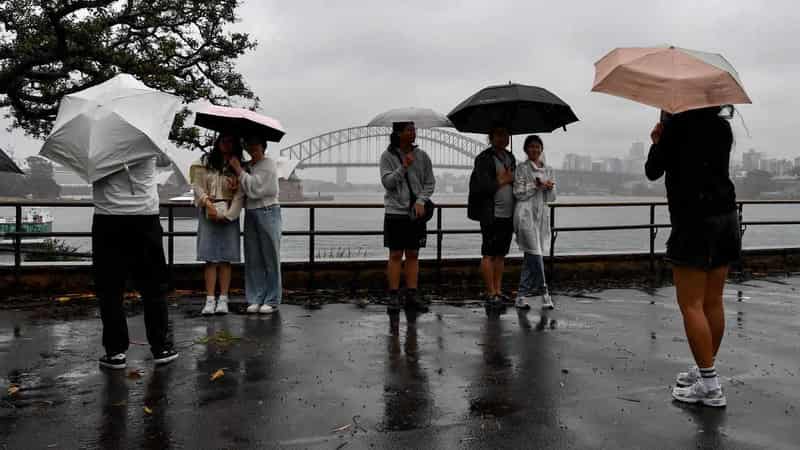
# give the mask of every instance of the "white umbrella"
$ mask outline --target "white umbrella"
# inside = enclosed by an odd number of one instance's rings
[[[163,152],[174,117],[181,104],[181,98],[149,88],[131,75],[121,74],[101,84],[64,97],[61,101],[53,130],[42,147],[40,155],[70,168],[87,181],[91,183],[136,163],[146,160]]]
[[[431,109],[426,108],[408,107],[389,110],[374,117],[367,125],[369,127],[392,127],[392,124],[398,122],[413,122],[417,128],[453,127],[452,123],[446,116]]]

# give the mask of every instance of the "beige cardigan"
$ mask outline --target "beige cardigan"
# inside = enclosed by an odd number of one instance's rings
[[[200,161],[196,161],[190,168],[190,176],[194,197],[194,206],[201,207],[208,198],[214,201],[220,201],[222,200],[230,202],[229,206],[224,215],[226,219],[232,221],[237,219],[240,215],[244,202],[244,194],[241,188],[235,192],[231,191],[228,186],[228,180],[233,178],[216,171],[205,167]]]

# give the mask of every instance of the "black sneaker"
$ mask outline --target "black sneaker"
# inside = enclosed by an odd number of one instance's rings
[[[400,311],[403,307],[401,299],[399,293],[390,293],[389,298],[387,304],[387,312],[391,313],[395,313]]]
[[[505,308],[505,306],[500,295],[497,295],[490,297],[486,300],[485,307],[492,310],[501,310]]]
[[[426,313],[430,311],[429,305],[425,300],[422,295],[417,292],[408,292],[406,296],[406,300],[405,305],[407,309],[412,309],[419,313]]]
[[[108,355],[102,356],[99,360],[99,365],[101,368],[114,369],[126,369],[126,356],[123,352],[115,355]]]
[[[175,350],[169,349],[167,350],[163,350],[159,352],[154,353],[153,357],[155,365],[165,365],[170,363],[178,358],[179,354]]]
[[[507,305],[513,305],[515,304],[515,300],[511,297],[504,294],[499,294],[498,296],[502,304]]]

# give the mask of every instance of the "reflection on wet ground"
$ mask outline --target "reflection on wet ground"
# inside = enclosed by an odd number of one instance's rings
[[[644,448],[759,448],[791,448],[800,440],[796,427],[800,402],[800,307],[798,296],[800,277],[730,283],[725,293],[729,331],[717,362],[729,400],[727,411],[677,405],[670,402],[669,389],[675,374],[691,362],[671,287],[648,290],[609,289],[588,295],[558,296],[556,311],[486,311],[479,305],[464,307],[435,304],[431,313],[419,315],[411,311],[389,316],[381,306],[328,305],[314,312],[286,305],[274,316],[198,317],[199,302],[186,300],[173,307],[174,336],[182,357],[171,366],[154,369],[149,358],[141,318],[134,310],[129,321],[132,341],[126,371],[100,372],[95,363],[100,351],[99,323],[93,312],[66,321],[31,311],[0,311],[0,448],[364,448]]]

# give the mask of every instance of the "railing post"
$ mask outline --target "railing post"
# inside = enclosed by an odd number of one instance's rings
[[[555,213],[556,209],[555,205],[549,204],[550,212],[550,225],[551,237],[549,257],[550,261],[550,274],[549,274],[551,281],[555,278],[555,245],[557,237],[557,231],[555,231]]]
[[[170,203],[167,208],[168,208],[168,265],[171,271],[174,264],[174,237],[172,233],[174,233],[174,212],[173,207]]]
[[[14,256],[15,276],[18,280],[20,275],[22,258],[21,251],[21,237],[17,234],[14,238]],[[15,229],[16,233],[22,233],[22,205],[18,203],[15,207]]]
[[[437,223],[436,227],[437,251],[436,261],[437,265],[436,275],[437,279],[437,286],[442,290],[442,250],[443,243],[442,224],[442,207],[437,205]]]
[[[655,220],[655,204],[650,204],[650,225],[649,232],[650,236],[649,239],[650,244],[649,248],[650,270],[652,274],[655,274],[655,241],[656,237]]]
[[[442,207],[437,205],[437,234],[436,232],[437,240],[437,255],[436,259],[438,267],[441,267],[442,259],[442,246],[443,242],[442,225]]]
[[[315,213],[316,209],[312,206],[313,207],[309,207],[309,265],[308,263],[309,271],[309,289],[313,288],[314,276],[315,254],[315,231],[316,233],[315,218],[316,214]]]

